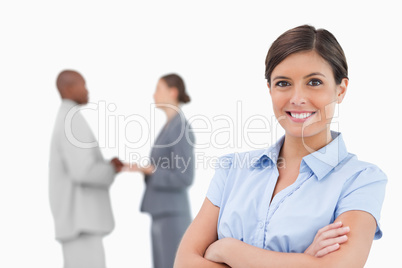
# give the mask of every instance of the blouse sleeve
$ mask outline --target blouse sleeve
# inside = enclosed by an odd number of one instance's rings
[[[215,206],[220,207],[225,186],[227,177],[232,164],[232,155],[227,155],[220,157],[216,164],[215,169],[215,173],[210,183],[209,188],[207,192],[207,196],[206,196]]]
[[[378,239],[382,237],[382,232],[379,223],[382,205],[384,200],[387,177],[379,168],[373,165],[361,171],[347,181],[344,186],[335,211],[335,218],[345,212],[353,210],[361,210],[370,213],[375,219],[377,223],[377,227],[374,239]]]

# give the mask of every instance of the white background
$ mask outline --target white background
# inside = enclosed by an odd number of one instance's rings
[[[110,158],[116,155],[126,160],[129,151],[148,156],[151,141],[137,149],[125,150],[123,146],[127,141],[135,141],[150,133],[146,129],[141,133],[140,124],[123,118],[134,114],[150,121],[152,96],[158,78],[167,73],[176,72],[183,76],[193,102],[183,108],[187,118],[202,115],[211,120],[212,131],[228,125],[221,121],[213,120],[214,116],[227,115],[234,119],[234,138],[230,147],[197,149],[197,154],[203,155],[197,166],[195,182],[190,191],[193,215],[197,214],[214,171],[205,160],[234,151],[244,151],[253,148],[238,131],[250,116],[262,115],[271,120],[271,133],[250,135],[250,141],[271,145],[277,138],[269,94],[264,77],[264,60],[270,44],[285,30],[303,24],[308,24],[331,31],[342,45],[348,59],[350,84],[346,98],[339,108],[334,128],[342,132],[349,150],[358,155],[360,159],[374,163],[381,167],[389,178],[381,222],[384,235],[382,239],[374,242],[366,267],[402,267],[400,256],[401,229],[400,224],[401,189],[400,164],[400,124],[399,107],[401,100],[401,16],[397,1],[243,1],[94,1],[39,1],[0,1],[0,31],[1,145],[0,230],[0,267],[61,267],[62,260],[60,246],[54,239],[53,223],[48,202],[48,164],[50,139],[54,121],[60,102],[55,86],[56,75],[62,70],[68,68],[76,69],[85,76],[92,103],[114,104],[116,110],[106,112],[108,128],[107,141],[102,149],[105,157]],[[144,187],[141,174],[120,174],[116,179],[111,191],[116,223],[115,231],[105,239],[108,267],[151,267],[148,215],[139,212],[139,206]],[[105,123],[96,111],[86,110],[84,114],[96,134],[99,125]],[[223,134],[214,141],[209,133],[199,133],[196,140],[201,143],[209,141],[216,144],[232,138]],[[161,111],[155,111],[155,129],[157,134],[165,117]],[[235,117],[239,110],[240,100],[242,119]],[[196,128],[206,127],[200,122],[194,122]],[[262,127],[256,122],[254,127]]]

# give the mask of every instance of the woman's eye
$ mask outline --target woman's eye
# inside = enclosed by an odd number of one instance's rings
[[[290,83],[289,83],[285,81],[280,81],[276,83],[276,86],[283,87],[290,86]]]
[[[308,85],[313,86],[318,86],[322,84],[322,83],[323,82],[318,79],[313,79],[309,81],[308,84]]]

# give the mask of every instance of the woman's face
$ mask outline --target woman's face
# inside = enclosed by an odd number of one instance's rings
[[[277,119],[288,135],[296,137],[311,137],[319,134],[324,135],[329,135],[329,125],[333,117],[336,103],[340,103],[345,95],[348,82],[348,79],[343,79],[341,85],[336,85],[332,69],[328,62],[326,61],[314,51],[309,51],[292,54],[275,67],[271,75],[271,84],[268,85],[272,99],[274,112]]]
[[[162,79],[160,79],[157,84],[156,89],[154,95],[153,95],[156,106],[160,108],[163,108],[163,106],[167,106],[173,104],[174,104],[174,95],[171,88],[169,88],[166,82]]]

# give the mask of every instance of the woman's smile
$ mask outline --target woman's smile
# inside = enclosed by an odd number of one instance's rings
[[[290,119],[294,122],[299,123],[303,123],[308,120],[312,118],[316,113],[317,112],[299,111],[287,111],[286,113]]]

